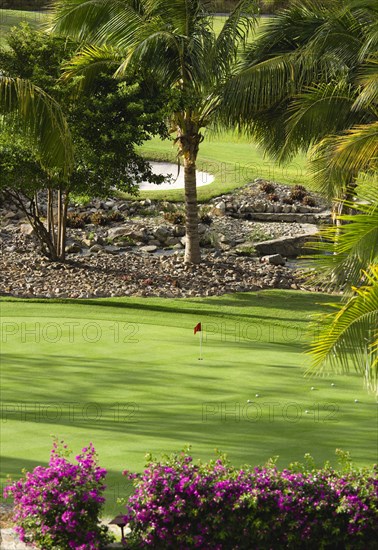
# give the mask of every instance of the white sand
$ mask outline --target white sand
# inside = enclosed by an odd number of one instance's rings
[[[171,180],[158,185],[147,182],[142,182],[140,186],[140,190],[159,190],[180,189],[184,189],[184,170],[182,166],[180,167],[180,171],[178,175],[178,164],[158,162],[151,162],[152,169],[155,174],[161,174],[165,176],[171,176]],[[214,176],[208,173],[200,171],[197,171],[197,187],[208,185],[214,181]]]

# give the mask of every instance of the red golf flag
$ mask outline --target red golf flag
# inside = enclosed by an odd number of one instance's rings
[[[200,332],[202,330],[201,323],[198,323],[194,328],[194,335],[198,332]]]

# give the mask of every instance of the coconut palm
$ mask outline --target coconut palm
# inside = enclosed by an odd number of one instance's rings
[[[343,196],[346,187],[354,182],[361,171],[376,170],[378,118],[377,83],[378,6],[376,0],[293,0],[288,8],[279,12],[277,16],[264,27],[264,32],[250,47],[239,67],[237,74],[229,80],[225,90],[224,108],[226,123],[247,126],[269,154],[281,161],[289,160],[300,150],[309,151],[316,187],[331,199]]]
[[[52,29],[56,32],[83,41],[87,44],[68,66],[66,76],[84,74],[89,79],[107,63],[117,63],[116,76],[122,78],[131,63],[142,66],[173,92],[169,107],[169,125],[171,133],[175,133],[175,141],[184,166],[186,216],[186,240],[185,263],[200,263],[197,203],[196,174],[196,163],[200,145],[204,137],[202,130],[210,125],[218,115],[222,90],[236,62],[239,48],[244,46],[254,22],[255,4],[254,0],[241,0],[226,21],[220,34],[216,36],[209,11],[212,2],[204,0],[60,0],[55,4]]]
[[[322,372],[327,366],[347,372],[352,363],[358,371],[365,374],[370,385],[377,387],[377,307],[378,221],[377,216],[378,128],[378,3],[374,0],[293,0],[288,8],[282,11],[265,27],[265,31],[250,47],[233,78],[229,80],[225,89],[224,104],[225,123],[246,126],[269,153],[280,161],[288,160],[300,150],[308,151],[316,187],[339,205],[338,225],[321,230],[322,242],[311,246],[329,254],[317,259],[316,272],[319,281],[344,287],[344,301],[335,314],[321,317],[319,338],[312,345],[312,372]],[[364,192],[359,195],[358,186],[364,180]],[[354,215],[339,215],[347,207]],[[351,200],[357,188],[357,202]]]

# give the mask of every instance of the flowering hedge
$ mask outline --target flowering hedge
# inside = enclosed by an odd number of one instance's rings
[[[33,543],[36,547],[45,550],[53,549],[58,550],[97,550],[110,540],[107,528],[99,525],[99,515],[104,499],[102,495],[105,488],[103,482],[107,471],[98,466],[95,450],[92,444],[82,450],[81,454],[76,457],[77,464],[70,463],[66,458],[69,453],[66,445],[54,443],[48,467],[37,466],[32,472],[26,472],[25,477],[7,486],[4,492],[5,497],[14,497],[14,514],[15,528],[22,541]]]
[[[185,453],[168,457],[159,462],[150,458],[146,469],[141,476],[124,472],[129,478],[134,478],[135,492],[129,499],[125,518],[134,534],[130,544],[138,548],[150,547],[156,549],[190,549],[195,548],[216,550],[231,549],[262,549],[281,548],[364,549],[375,548],[378,537],[378,493],[377,466],[370,470],[355,470],[349,468],[341,474],[327,466],[320,470],[294,466],[279,472],[272,462],[265,467],[235,469],[223,457],[207,464],[196,463]]]

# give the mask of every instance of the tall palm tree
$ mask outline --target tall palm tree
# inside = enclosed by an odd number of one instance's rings
[[[60,0],[55,4],[52,29],[59,34],[68,35],[87,44],[71,62],[65,76],[84,74],[89,78],[103,67],[105,63],[117,63],[116,77],[122,77],[131,63],[143,66],[172,91],[172,99],[169,105],[169,130],[176,135],[175,142],[184,165],[186,220],[186,238],[185,263],[200,263],[197,204],[196,165],[200,145],[204,137],[201,130],[213,123],[219,112],[222,91],[237,60],[239,48],[244,46],[255,21],[256,2],[252,0],[241,0],[225,23],[219,35],[215,34],[210,13],[211,2],[207,0]]]
[[[316,272],[322,282],[327,281],[344,286],[344,300],[334,315],[321,317],[321,328],[318,340],[313,342],[311,372],[322,372],[326,365],[348,372],[351,360],[357,370],[365,374],[371,387],[378,387],[377,365],[378,287],[378,226],[377,213],[378,193],[377,186],[378,164],[378,4],[375,0],[293,0],[288,8],[279,12],[249,49],[234,76],[226,85],[224,100],[225,123],[247,125],[251,134],[256,136],[265,149],[281,162],[289,159],[301,149],[309,153],[316,186],[339,206],[338,225],[321,230],[322,242],[310,246],[329,253],[324,257],[317,258]],[[359,195],[358,187],[362,180],[372,190]],[[340,214],[347,207],[354,216]],[[357,193],[358,203],[350,200]]]

